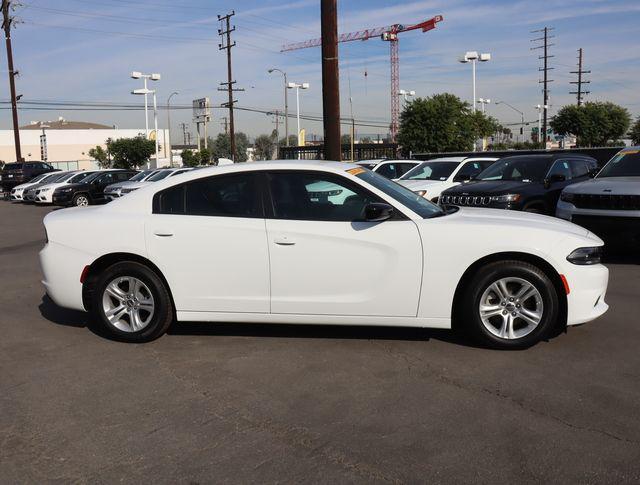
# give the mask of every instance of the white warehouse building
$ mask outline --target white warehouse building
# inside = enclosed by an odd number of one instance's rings
[[[35,121],[25,126],[20,127],[20,137],[22,156],[26,161],[41,161],[41,138],[44,132],[46,139],[47,162],[62,169],[88,169],[97,167],[97,163],[89,155],[89,150],[98,146],[105,148],[108,139],[128,138],[145,135],[145,129],[121,129],[100,124],[75,121],[68,121],[63,118],[53,121]],[[13,130],[0,130],[0,160],[7,162],[15,161],[15,147]],[[165,143],[169,138],[168,130],[159,130],[159,153],[158,166],[169,166],[169,148]],[[151,165],[156,165],[152,158]]]

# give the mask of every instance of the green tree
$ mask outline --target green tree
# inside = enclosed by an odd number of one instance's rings
[[[425,98],[418,98],[408,103],[401,115],[398,141],[404,152],[431,152],[464,151],[473,149],[475,141],[482,137],[489,136],[496,131],[498,125],[496,120],[478,111],[473,113],[470,105],[453,94],[444,93]]]
[[[630,130],[629,135],[634,145],[640,145],[640,117],[638,117],[638,118],[633,125]]]
[[[605,146],[611,141],[617,140],[624,136],[629,128],[631,121],[630,115],[626,108],[610,102],[587,102],[580,106],[570,105],[563,107],[551,121],[550,126],[558,135],[575,135],[577,139],[577,145],[582,147]]]
[[[148,162],[151,155],[155,153],[155,142],[152,140],[148,140],[141,136],[131,138],[123,138],[115,140],[109,140],[107,143],[107,150],[110,154],[113,160],[113,168],[136,168]]]
[[[288,140],[289,138],[289,146],[297,146],[298,142],[298,139],[296,135],[289,135]],[[286,146],[286,141],[287,141],[286,137],[284,137],[279,140],[279,145],[282,146]]]
[[[197,154],[198,157],[201,165],[210,165],[212,160],[212,152],[210,148],[204,148],[203,146]]]
[[[232,159],[231,155],[230,138],[228,134],[220,133],[214,140],[209,139],[209,147],[210,147],[213,159],[226,158]],[[236,155],[235,162],[246,162],[247,158],[247,150],[249,143],[247,135],[241,132],[235,133],[236,147]]]
[[[190,167],[197,167],[200,163],[200,159],[193,151],[189,149],[183,150],[181,155],[183,166]]]
[[[274,152],[275,146],[274,138],[269,135],[264,134],[257,137],[254,142],[254,153],[257,160],[270,160],[272,157]]]
[[[108,151],[102,148],[102,146],[97,146],[94,148],[90,149],[88,153],[91,157],[97,161],[100,168],[110,168],[111,164],[110,156]]]
[[[342,134],[340,138],[340,141],[341,145],[350,145],[351,143],[351,138],[350,134]]]

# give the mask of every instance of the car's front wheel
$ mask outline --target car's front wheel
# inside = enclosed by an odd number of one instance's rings
[[[72,203],[74,206],[83,207],[90,205],[90,200],[88,195],[84,194],[78,194],[73,197]]]
[[[559,300],[557,291],[552,281],[541,269],[531,264],[519,261],[505,261],[488,264],[476,273],[467,287],[463,300],[464,307],[463,311],[465,323],[479,341],[491,347],[509,349],[526,348],[547,337],[556,324],[559,314]]]
[[[99,275],[92,293],[92,312],[109,334],[117,339],[130,342],[144,342],[154,340],[166,332],[173,320],[173,308],[171,298],[163,281],[149,268],[137,262],[121,262],[110,266]]]

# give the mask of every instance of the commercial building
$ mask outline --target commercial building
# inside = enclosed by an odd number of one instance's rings
[[[79,121],[68,121],[63,118],[53,121],[34,121],[27,125],[20,127],[20,133],[22,156],[27,161],[31,160],[36,161],[46,159],[50,163],[62,169],[87,169],[97,167],[96,163],[89,155],[89,150],[98,146],[105,148],[108,139],[128,138],[145,135],[145,129],[122,129],[99,124]],[[15,161],[15,151],[13,130],[0,130],[0,160],[7,162]],[[160,151],[157,166],[169,166],[169,152],[165,140],[170,141],[168,130],[159,130],[159,139]],[[156,165],[153,159],[151,165]]]

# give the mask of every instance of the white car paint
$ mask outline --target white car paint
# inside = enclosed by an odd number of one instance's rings
[[[425,161],[396,181],[402,185],[432,201],[436,200],[442,192],[454,186],[460,185],[462,182],[456,180],[456,176],[467,164],[475,162],[495,162],[499,158],[491,157],[443,157]],[[448,177],[437,180],[411,180],[412,174],[425,164],[429,164],[431,162],[445,162],[457,166]]]
[[[56,182],[39,187],[36,193],[36,197],[34,201],[38,204],[53,204],[52,196],[56,188],[73,183],[77,182],[81,177],[77,177],[78,175],[85,174],[83,171],[72,171],[60,180]]]
[[[166,279],[174,300],[177,320],[200,321],[389,325],[450,328],[454,294],[464,272],[483,257],[508,252],[526,253],[546,261],[560,275],[564,275],[571,291],[567,295],[567,325],[583,323],[602,315],[608,307],[604,300],[609,272],[603,265],[579,266],[566,261],[567,256],[577,248],[599,246],[603,241],[584,229],[569,222],[534,214],[465,207],[450,215],[425,219],[392,197],[346,170],[358,170],[357,166],[333,162],[309,162],[296,160],[245,164],[201,169],[152,184],[104,206],[65,209],[50,213],[44,219],[48,240],[40,255],[46,291],[57,305],[83,311],[81,275],[84,269],[106,254],[125,253],[146,259],[155,265]],[[259,170],[307,170],[332,173],[362,186],[393,206],[408,219],[380,222],[332,222],[154,214],[151,207],[154,194],[167,188],[200,178]]]
[[[24,192],[30,188],[41,183],[46,182],[47,179],[55,175],[59,175],[60,173],[58,170],[53,172],[48,172],[35,177],[29,182],[22,184],[16,186],[11,189],[10,194],[10,201],[22,201],[23,199]]]

